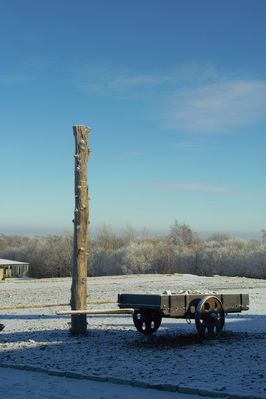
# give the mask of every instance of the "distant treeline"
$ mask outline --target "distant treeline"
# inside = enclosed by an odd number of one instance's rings
[[[90,238],[88,272],[90,276],[116,275],[144,273],[187,273],[208,276],[217,275],[238,276],[266,279],[266,237],[265,230],[262,231],[262,241],[237,239],[223,234],[216,234],[205,240],[199,238],[188,225],[176,222],[169,228],[169,234],[161,237],[151,237],[146,233],[138,234],[129,225],[121,233],[117,233],[110,227],[105,225],[99,228],[95,234]],[[68,233],[60,235],[51,235],[39,237],[35,237],[0,235],[0,258],[22,261],[30,263],[30,277],[41,278],[46,277],[64,277],[71,276],[71,264],[73,237]]]

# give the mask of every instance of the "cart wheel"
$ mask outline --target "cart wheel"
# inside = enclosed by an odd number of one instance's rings
[[[217,338],[221,333],[223,329],[225,320],[224,311],[221,301],[217,297],[213,296],[207,296],[200,301],[197,306],[195,314],[195,322],[198,333],[204,338],[209,340]]]
[[[162,318],[162,317],[159,312],[153,311],[146,311],[138,310],[133,313],[133,321],[136,328],[139,332],[145,335],[149,335],[157,331],[160,326]]]

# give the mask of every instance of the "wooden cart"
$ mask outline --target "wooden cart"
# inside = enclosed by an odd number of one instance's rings
[[[146,335],[149,335],[157,331],[160,326],[163,317],[189,320],[194,319],[198,333],[205,339],[213,339],[219,336],[223,329],[225,321],[225,314],[232,313],[238,313],[249,308],[249,294],[213,294],[191,293],[187,292],[179,294],[166,292],[161,295],[147,294],[129,294],[123,293],[118,295],[118,305],[121,309],[126,308],[134,308],[133,319],[134,325],[138,331]]]

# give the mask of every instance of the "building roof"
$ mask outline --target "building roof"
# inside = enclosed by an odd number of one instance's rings
[[[24,262],[15,261],[11,260],[5,259],[0,259],[0,267],[3,266],[21,265],[27,265],[30,263]]]

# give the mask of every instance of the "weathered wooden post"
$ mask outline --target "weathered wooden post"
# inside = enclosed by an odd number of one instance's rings
[[[88,198],[87,169],[87,165],[88,157],[90,152],[88,148],[88,134],[90,133],[91,129],[85,126],[80,125],[76,126],[73,126],[73,132],[75,139],[75,198],[74,223],[74,237],[73,248],[72,271],[71,302],[71,310],[81,310],[86,309],[87,299],[87,271],[88,249],[88,221],[89,217]],[[87,321],[86,314],[76,314],[71,316],[71,328],[70,330],[73,335],[85,334],[87,331]]]

